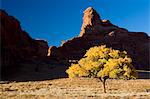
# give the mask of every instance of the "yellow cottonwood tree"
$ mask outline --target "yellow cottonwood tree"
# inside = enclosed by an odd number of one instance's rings
[[[106,45],[101,45],[103,46],[97,46],[93,47],[88,50],[83,58],[79,60],[77,64],[73,64],[66,70],[67,74],[68,72],[69,78],[80,77],[90,77],[99,78],[103,84],[104,90],[105,94],[106,92],[105,83],[108,78],[115,79],[133,79],[137,77],[137,75],[135,69],[132,64],[132,59],[128,56],[126,51],[123,51],[115,50],[111,48],[107,48]]]

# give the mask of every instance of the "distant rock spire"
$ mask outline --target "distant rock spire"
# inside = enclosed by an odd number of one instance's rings
[[[92,7],[88,7],[84,12],[83,19],[83,21],[80,34],[79,35],[80,37],[86,35],[93,35],[98,34],[105,35],[107,33],[112,32],[110,31],[115,30],[119,28],[120,27],[118,27],[114,25],[108,20],[101,20],[100,16]]]
[[[83,21],[83,26],[92,25],[90,26],[97,24],[101,23],[100,22],[100,17],[98,13],[96,12],[97,11],[92,8],[92,7],[88,7],[84,12]]]
[[[101,22],[100,16],[99,15],[96,11],[96,9],[95,11],[92,7],[88,7],[84,12],[83,19],[83,23],[81,29],[80,36],[81,36],[85,33],[85,29],[88,25],[89,28],[89,26],[93,26],[97,24],[100,24]]]

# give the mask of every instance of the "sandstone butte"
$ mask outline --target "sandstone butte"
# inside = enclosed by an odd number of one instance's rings
[[[108,20],[102,20],[100,16],[92,7],[88,7],[84,12],[83,19],[82,28],[81,26],[81,31],[78,37],[74,37],[73,39],[68,40],[58,47],[54,46],[49,47],[48,54],[49,57],[59,60],[74,61],[81,59],[89,48],[95,46],[103,45],[104,44],[108,46],[106,47],[111,47],[114,49],[123,50],[127,51],[130,56],[132,57],[134,66],[137,68],[135,69],[141,69],[150,70],[150,62],[149,64],[150,56],[150,51],[149,47],[150,43],[150,38],[146,33],[142,32],[131,32],[126,29],[118,27],[119,26],[114,25]]]
[[[28,33],[21,28],[20,23],[17,19],[12,16],[8,15],[5,11],[1,10],[0,11],[1,25],[0,29],[1,41],[0,46],[1,44],[1,53],[0,57],[1,61],[0,62],[1,66],[2,76],[10,75],[10,72],[14,71],[17,72],[17,68],[19,68],[19,64],[21,63],[25,63],[34,62],[30,60],[37,58],[40,59],[45,59],[51,61],[53,60],[58,61],[64,61],[69,64],[69,61],[76,61],[82,58],[87,50],[91,47],[106,44],[108,48],[109,47],[120,50],[126,50],[129,54],[132,57],[134,66],[138,69],[150,70],[149,65],[149,56],[150,58],[149,51],[150,38],[146,33],[140,32],[131,32],[123,28],[121,28],[112,24],[109,20],[102,20],[97,12],[91,6],[84,11],[83,22],[79,36],[75,37],[74,38],[64,42],[61,46],[57,47],[55,46],[51,46],[48,50],[48,45],[46,41],[42,40],[36,40],[30,37]]]

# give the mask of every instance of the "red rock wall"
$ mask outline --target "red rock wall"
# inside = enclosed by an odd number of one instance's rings
[[[130,32],[127,30],[114,25],[108,20],[101,20],[99,15],[98,14],[92,7],[88,8],[84,11],[83,22],[81,30],[79,37],[76,37],[72,39],[67,41],[61,46],[52,50],[50,49],[49,48],[49,52],[53,53],[53,58],[54,56],[60,60],[68,60],[66,61],[73,60],[77,60],[81,59],[89,48],[94,46],[106,44],[109,47],[113,47],[111,48],[122,50],[126,50],[131,57],[132,57],[134,66],[137,68],[135,69],[145,69],[149,70],[150,68],[150,62],[149,64],[150,56],[150,38],[146,33],[140,32]]]
[[[5,11],[1,10],[0,11],[1,25],[0,29],[1,41],[1,58],[0,56],[1,61],[2,73],[7,74],[4,72],[14,71],[16,70],[21,62],[25,62],[25,61],[33,58],[34,57],[46,57],[48,48],[48,45],[46,41],[40,40],[35,40],[30,37],[27,32],[23,31],[21,28],[19,21],[13,17],[8,15]]]

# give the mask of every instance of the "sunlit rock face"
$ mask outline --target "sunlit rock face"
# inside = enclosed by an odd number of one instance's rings
[[[149,52],[150,38],[146,33],[140,32],[130,32],[126,29],[118,27],[119,26],[114,25],[108,20],[102,20],[99,15],[91,6],[84,11],[82,27],[81,26],[81,31],[78,37],[74,37],[74,38],[67,41],[57,48],[53,49],[54,50],[49,49],[49,52],[53,53],[52,56],[57,58],[58,59],[66,60],[68,61],[73,60],[77,60],[81,59],[89,48],[95,46],[106,44],[109,47],[113,47],[111,48],[122,50],[126,50],[131,57],[132,57],[134,66],[137,68],[135,69],[150,69],[149,66]],[[49,57],[51,57],[50,53],[49,55],[48,53]]]
[[[92,28],[96,26],[96,25],[100,25],[101,23],[100,17],[98,13],[91,7],[88,8],[84,11],[83,22],[81,29],[80,36],[83,36],[85,33],[90,34],[92,30]],[[87,31],[85,30],[90,29]]]
[[[25,61],[33,58],[34,57],[46,57],[47,55],[48,45],[46,41],[42,40],[35,40],[30,37],[29,34],[21,29],[20,22],[16,19],[13,17],[8,15],[5,11],[1,10],[0,11],[1,25],[0,29],[1,41],[1,53],[0,57],[1,61],[2,73],[7,74],[4,72],[15,71],[16,71],[20,63],[25,62]]]
[[[109,20],[101,20],[101,19],[99,15],[96,11],[97,10],[95,10],[91,7],[87,8],[84,12],[83,19],[83,23],[81,29],[81,31],[79,35],[80,36],[91,34],[91,35],[93,34],[97,34],[101,33],[101,35],[109,32],[118,28],[118,27],[112,24],[111,23]]]

